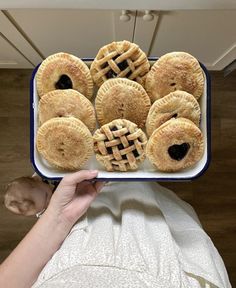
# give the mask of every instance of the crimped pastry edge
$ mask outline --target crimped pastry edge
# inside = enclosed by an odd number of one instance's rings
[[[152,164],[155,167],[159,170],[165,172],[174,172],[185,169],[186,168],[191,167],[201,160],[202,157],[204,152],[204,140],[203,135],[201,131],[193,122],[188,119],[184,118],[173,118],[163,124],[152,133],[151,137],[150,137],[146,146],[146,155],[149,160]],[[162,138],[165,137],[166,130],[171,129],[172,131],[170,132],[174,133],[173,131],[177,128],[178,130],[178,125],[182,125],[186,127],[184,128],[190,129],[191,127],[193,136],[196,136],[196,138],[199,138],[198,143],[199,150],[196,150],[195,158],[194,162],[189,162],[181,163],[182,160],[175,162],[175,160],[171,160],[171,164],[170,165],[162,166],[162,163],[158,163],[156,156],[152,151],[152,145],[157,142],[156,139],[159,135],[161,139]],[[168,159],[163,159],[164,165],[168,162],[169,159],[171,159],[169,156]],[[176,163],[177,168],[175,167],[174,163]],[[154,147],[157,147],[156,143]],[[181,168],[177,167],[181,166]]]
[[[60,170],[69,171],[73,171],[81,168],[88,160],[94,153],[93,148],[93,138],[91,133],[84,123],[78,119],[73,117],[61,117],[59,118],[53,118],[47,121],[38,129],[36,139],[36,146],[39,153],[43,158],[47,160],[49,164],[56,168]],[[63,123],[68,123],[70,127],[71,128],[78,131],[82,134],[82,139],[87,142],[91,144],[87,145],[87,147],[91,148],[87,151],[87,154],[83,161],[77,166],[79,167],[62,167],[61,165],[54,163],[59,161],[55,161],[55,162],[48,158],[42,150],[42,146],[43,146],[41,139],[39,137],[45,138],[44,137],[44,130],[47,130],[49,125],[54,125],[65,124]]]
[[[94,146],[94,150],[96,157],[97,161],[103,166],[105,167],[107,171],[116,171],[125,172],[118,169],[113,169],[109,170],[106,165],[104,159],[105,156],[101,155],[96,151],[96,144],[98,141],[99,136],[105,134],[101,131],[105,128],[103,127],[109,126],[110,128],[116,126],[116,125],[125,127],[129,127],[142,131],[141,136],[142,144],[144,147],[143,154],[137,158],[136,157],[137,167],[138,170],[138,165],[140,165],[146,158],[145,147],[147,143],[147,138],[145,134],[142,130],[141,128],[140,128],[134,123],[126,119],[116,119],[104,125],[100,128],[96,130],[93,136]],[[131,170],[132,170],[131,167],[128,166],[126,171]]]
[[[38,96],[41,97],[45,93],[43,89],[42,76],[46,67],[48,64],[61,58],[64,59],[68,60],[68,56],[69,57],[73,60],[73,63],[77,63],[76,64],[86,77],[87,81],[86,80],[87,86],[87,94],[84,96],[90,99],[91,99],[93,95],[93,82],[92,77],[90,73],[90,69],[88,67],[80,58],[68,53],[63,52],[59,52],[49,56],[45,59],[43,60],[38,69],[36,75],[36,81]]]
[[[99,49],[99,50],[90,67],[90,70],[94,83],[99,87],[105,82],[100,78],[97,79],[96,75],[99,70],[97,70],[96,66],[97,66],[101,56],[101,54],[103,58],[104,51],[107,49],[112,51],[119,49],[119,47],[125,47],[129,46],[130,47],[132,46],[134,50],[138,53],[138,55],[143,57],[143,58],[142,62],[145,62],[145,65],[143,75],[140,75],[140,78],[137,82],[143,86],[145,85],[146,77],[147,74],[150,68],[150,64],[146,55],[137,44],[134,43],[126,40],[122,40],[124,41],[114,41],[105,45]]]
[[[95,130],[96,124],[96,119],[95,110],[92,104],[88,98],[78,91],[73,89],[62,89],[64,90],[57,89],[59,90],[54,90],[47,93],[43,95],[40,99],[38,106],[38,114],[39,124],[41,125],[46,121],[42,121],[41,110],[42,109],[42,105],[46,105],[50,102],[49,99],[60,97],[60,95],[64,95],[68,94],[68,98],[72,95],[77,98],[79,99],[77,100],[83,102],[83,104],[88,114],[88,117],[90,117],[89,125],[84,124],[88,127],[91,132]],[[69,116],[65,116],[68,117],[74,117],[73,115]]]
[[[190,102],[193,104],[193,108],[196,113],[198,118],[197,117],[198,121],[196,122],[192,121],[192,119],[190,119],[193,123],[199,127],[200,121],[201,111],[199,103],[193,95],[185,91],[179,90],[175,90],[177,91],[171,92],[167,95],[155,101],[152,105],[149,111],[146,122],[146,131],[148,136],[150,137],[154,130],[158,128],[159,127],[155,127],[156,125],[156,121],[155,117],[158,115],[157,110],[162,108],[162,106],[171,102],[173,98],[177,98],[187,100],[185,101]],[[176,117],[178,118],[182,118],[181,115],[180,117]]]
[[[134,81],[130,80],[126,78],[116,78],[114,79],[110,79],[104,82],[100,87],[97,93],[97,95],[95,99],[95,108],[97,116],[98,121],[101,126],[107,124],[107,121],[104,120],[103,106],[102,103],[103,98],[107,92],[108,94],[110,89],[117,85],[127,85],[127,87],[131,87],[135,89],[140,94],[144,101],[146,110],[149,110],[151,106],[151,102],[149,97],[142,85]],[[144,127],[147,116],[144,122],[143,120],[143,124],[140,125],[140,127]]]
[[[162,96],[155,94],[155,97],[152,93],[152,79],[157,72],[158,74],[159,65],[163,65],[162,64],[166,59],[168,57],[173,55],[174,57],[175,55],[180,56],[180,54],[183,58],[187,58],[192,60],[192,62],[194,65],[194,70],[198,72],[197,82],[198,82],[199,89],[197,90],[198,92],[193,95],[197,100],[202,96],[204,87],[204,77],[202,69],[197,59],[192,55],[186,52],[181,51],[177,52],[170,52],[163,55],[153,64],[150,70],[146,75],[145,88],[152,102],[165,96],[167,95]]]

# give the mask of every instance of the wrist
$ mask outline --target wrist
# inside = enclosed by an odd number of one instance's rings
[[[51,227],[54,229],[63,236],[66,237],[69,233],[74,223],[71,222],[66,219],[57,209],[52,209],[54,208],[49,206],[45,211],[41,217],[40,220],[49,223],[51,223]]]

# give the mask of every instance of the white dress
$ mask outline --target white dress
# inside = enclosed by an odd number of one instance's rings
[[[97,288],[121,288],[148,288],[203,287],[231,288],[224,264],[211,240],[203,230],[195,213],[191,206],[177,197],[174,193],[156,183],[138,182],[124,183],[113,182],[105,186],[103,190],[92,204],[87,213],[73,228],[61,247],[54,255],[42,271],[33,287],[52,288],[68,287]]]

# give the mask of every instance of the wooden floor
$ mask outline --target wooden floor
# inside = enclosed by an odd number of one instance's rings
[[[210,167],[205,174],[195,181],[187,183],[163,183],[163,185],[172,189],[182,198],[191,204],[195,209],[204,227],[222,256],[227,268],[233,288],[236,287],[236,193],[236,180],[236,71],[224,78],[221,72],[217,72],[211,73],[212,77],[212,159]],[[32,70],[0,70],[0,147],[1,151],[0,156],[0,183],[1,187],[0,194],[0,262],[7,256],[27,232],[34,223],[36,219],[16,216],[7,211],[2,204],[4,192],[4,185],[13,178],[32,173],[29,157],[29,81]]]

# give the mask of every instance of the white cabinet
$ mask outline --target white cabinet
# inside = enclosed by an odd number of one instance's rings
[[[185,51],[191,53],[203,63],[211,70],[221,70],[236,59],[236,10],[198,10],[194,11],[173,11],[160,13],[156,29],[153,36],[153,40],[151,44],[150,51],[150,56],[159,56],[171,51]]]
[[[3,68],[32,68],[33,66],[28,60],[8,42],[5,38],[0,35],[0,69]]]
[[[148,0],[142,1],[132,0],[126,1],[122,0],[118,1],[104,0],[100,1],[94,0],[61,0],[53,1],[43,0],[37,1],[33,0],[0,0],[0,9],[25,8],[34,8],[38,9],[43,8],[48,8],[52,9],[54,8],[65,9],[69,8],[76,9],[102,9],[119,10],[123,9],[134,10],[142,10],[146,9],[153,10],[166,11],[175,10],[212,9],[236,9],[236,0],[196,0],[192,1],[188,0],[179,0],[175,1],[171,0]]]
[[[77,10],[67,9],[63,10],[49,9],[14,9],[12,10],[8,10],[8,12],[14,20],[28,36],[44,57],[45,57],[56,52],[66,52],[71,53],[80,57],[95,57],[100,47],[111,42],[125,39],[131,41],[132,41],[135,21],[135,11],[130,13],[130,20],[127,22],[120,21],[121,11],[97,10]]]
[[[16,27],[18,32],[20,31],[31,48],[24,46],[19,40],[15,45],[24,55],[28,60],[35,65],[47,56],[60,51],[71,53],[80,57],[94,57],[102,46],[113,41],[128,40],[136,43],[150,56],[160,56],[171,51],[185,51],[191,53],[196,57],[211,70],[221,70],[236,59],[236,10],[189,10],[167,11],[150,11],[152,17],[143,17],[149,12],[144,10],[138,11],[133,10],[128,11],[130,19],[126,22],[120,20],[121,10],[89,10],[67,9],[9,9],[6,13],[12,25]],[[14,44],[16,34],[8,33],[7,38],[11,37]]]
[[[40,56],[30,44],[23,36],[18,30],[16,26],[10,21],[2,11],[0,11],[0,68],[32,68],[43,59]]]

